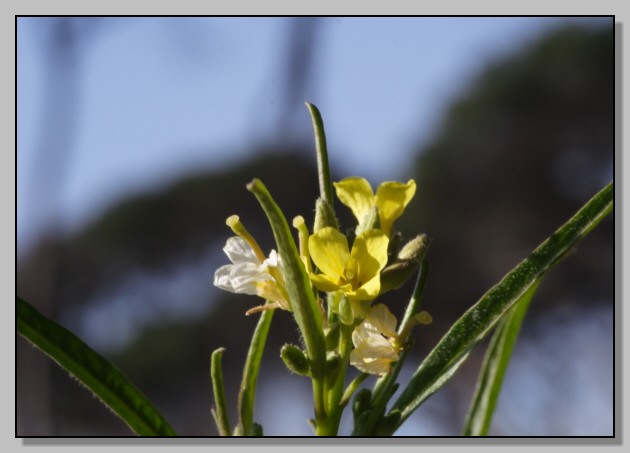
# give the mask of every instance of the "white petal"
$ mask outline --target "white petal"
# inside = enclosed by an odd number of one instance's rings
[[[352,334],[352,340],[355,348],[372,336],[382,337],[380,335],[374,328],[374,327],[369,324],[365,322],[360,323],[354,330]]]
[[[230,274],[231,283],[236,292],[257,295],[257,282],[260,282],[273,279],[268,273],[260,272],[259,268],[260,267],[252,263],[239,263],[232,266]]]
[[[391,367],[391,362],[386,360],[382,360],[367,362],[357,358],[353,356],[354,350],[350,355],[350,363],[362,372],[370,374],[381,375],[389,371]]]
[[[386,359],[393,361],[398,360],[398,355],[388,340],[381,336],[373,335],[359,345],[357,349],[361,349],[363,357],[367,360]]]
[[[221,289],[233,292],[230,275],[233,265],[224,265],[219,268],[215,271],[213,284]]]
[[[257,281],[272,279],[269,275],[260,273],[258,266],[252,263],[238,263],[240,264],[226,265],[222,266],[215,272],[214,281],[215,286],[234,293],[241,293],[253,295],[257,295]]]
[[[238,236],[229,237],[224,248],[222,248],[233,264],[243,263],[247,262],[259,265],[259,261],[252,249],[245,240]]]
[[[388,371],[391,363],[396,361],[400,358],[391,345],[386,339],[379,335],[370,335],[367,339],[358,345],[350,354],[350,363],[361,371],[372,374],[381,374]]]
[[[369,323],[377,331],[388,337],[397,337],[396,328],[397,321],[395,317],[384,304],[376,304],[369,310],[365,317],[365,322]]]

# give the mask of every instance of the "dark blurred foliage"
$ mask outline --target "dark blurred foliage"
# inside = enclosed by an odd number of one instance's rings
[[[415,166],[418,191],[407,212],[397,225],[407,239],[422,231],[433,239],[429,253],[431,268],[422,307],[433,315],[434,324],[416,329],[417,344],[410,362],[427,352],[452,323],[490,287],[560,225],[612,177],[614,106],[614,40],[612,27],[604,30],[562,29],[531,48],[496,63],[465,87],[464,94],[450,109],[430,145],[419,147]],[[244,185],[255,176],[263,180],[289,220],[301,213],[311,224],[317,189],[315,162],[311,146],[304,149],[258,150],[249,163],[225,172],[194,175],[162,190],[124,201],[72,237],[43,240],[18,270],[17,293],[38,307],[40,298],[54,300],[54,309],[43,310],[58,319],[135,269],[167,269],[170,263],[196,259],[213,243],[219,247],[231,233],[223,221],[231,214],[238,214],[266,251],[273,247],[270,229],[260,207]],[[211,398],[208,360],[213,349],[225,345],[224,367],[228,397],[233,416],[245,351],[257,319],[242,314],[257,302],[252,298],[221,293],[221,298],[207,301],[213,309],[195,321],[172,322],[147,328],[140,338],[123,351],[107,355],[156,404],[180,435],[217,435],[210,417]],[[48,390],[49,414],[36,412],[42,401],[24,396],[31,358],[38,354],[21,344],[18,354],[18,435],[129,435],[127,428],[63,372],[53,365]],[[614,274],[613,253],[613,221],[611,215],[562,263],[548,274],[533,303],[530,316],[535,318],[555,304],[570,303],[576,310],[588,303],[604,303],[612,310]],[[479,353],[455,377],[444,389],[444,423],[457,434],[472,391],[479,360]],[[299,341],[290,313],[279,311],[275,316],[260,379],[282,371],[277,349],[284,343]],[[412,282],[386,296],[394,313],[401,314],[412,288]],[[38,264],[53,249],[56,257],[54,273],[44,272]],[[343,225],[350,225],[347,209],[337,206]],[[49,425],[37,423],[36,417],[51,417]],[[41,286],[46,277],[52,284]]]

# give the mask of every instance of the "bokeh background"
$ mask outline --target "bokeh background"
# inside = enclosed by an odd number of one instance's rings
[[[220,250],[231,233],[223,221],[236,212],[267,251],[273,246],[271,232],[260,207],[244,185],[255,176],[264,181],[289,219],[300,213],[311,223],[317,187],[312,127],[304,101],[316,104],[324,117],[333,177],[364,176],[375,186],[385,180],[417,179],[418,193],[397,225],[407,239],[422,231],[433,239],[429,254],[431,269],[423,303],[435,322],[415,331],[416,346],[400,377],[403,383],[452,322],[614,176],[614,18],[606,17],[181,18],[23,17],[17,18],[17,294],[74,332],[120,368],[152,400],[181,436],[214,436],[208,359],[215,348],[226,347],[223,361],[232,420],[245,352],[256,320],[243,314],[259,301],[222,292],[212,286],[213,271],[228,260]],[[609,436],[613,434],[614,224],[610,215],[544,280],[532,304],[508,370],[491,431],[496,436]],[[21,436],[130,436],[126,426],[47,358],[17,337],[16,435]],[[289,313],[280,311],[274,318],[259,381],[256,416],[268,435],[312,435],[307,422],[312,410],[309,380],[288,373],[277,354],[283,343],[299,341]],[[396,434],[407,436],[456,436],[460,432],[474,387],[484,342],[443,389],[422,405]],[[412,289],[407,285],[387,297],[392,311],[400,316]],[[342,435],[351,432],[350,413],[342,422]],[[349,226],[348,212],[338,203],[339,218]]]

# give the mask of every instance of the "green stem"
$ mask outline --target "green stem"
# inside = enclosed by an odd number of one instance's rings
[[[398,330],[398,334],[400,335],[406,330],[408,322],[412,322],[412,318],[420,311],[420,306],[429,270],[429,263],[427,258],[425,257],[422,262],[419,274],[416,283],[413,294],[410,300]],[[405,342],[407,338],[404,338],[400,341]]]
[[[354,379],[348,386],[344,392],[339,404],[343,409],[348,404],[352,396],[359,386],[364,380],[370,376],[370,375],[366,373],[362,373]]]
[[[239,423],[235,429],[234,435],[241,436],[247,436],[252,435],[254,426],[254,411],[256,384],[265,344],[272,319],[275,310],[267,310],[262,312],[253,334],[252,339],[244,367],[241,388],[238,399],[239,415]]]
[[[216,407],[212,409],[212,414],[219,432],[220,436],[231,436],[231,431],[228,417],[221,361],[225,348],[219,348],[212,353],[211,358],[211,367],[210,371]]]
[[[348,403],[342,404],[344,393],[344,387],[350,353],[352,349],[352,342],[351,337],[354,325],[349,325],[341,324],[340,328],[339,351],[339,355],[341,358],[341,368],[333,385],[327,390],[325,395],[326,419],[320,428],[318,424],[318,435],[331,436],[336,436],[338,432],[340,422],[344,407]]]

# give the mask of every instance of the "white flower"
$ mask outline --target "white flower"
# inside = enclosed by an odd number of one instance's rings
[[[355,348],[350,355],[350,363],[361,371],[367,373],[380,375],[389,371],[392,363],[399,360],[399,347],[397,343],[398,336],[395,329],[397,320],[384,304],[377,304],[368,311],[363,322],[356,327],[352,335],[352,340]]]
[[[253,312],[266,309],[280,308],[291,311],[285,287],[284,275],[282,261],[276,251],[272,250],[268,258],[261,262],[247,242],[237,235],[228,239],[223,250],[233,264],[225,265],[216,270],[214,277],[214,285],[229,292],[256,295],[267,300],[269,304],[257,307],[247,312],[249,314]]]

